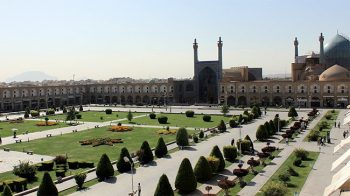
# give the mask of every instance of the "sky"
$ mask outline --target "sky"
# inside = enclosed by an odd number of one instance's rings
[[[293,39],[298,36],[299,44],[299,54],[319,51],[318,35],[323,32],[326,43],[338,32],[350,36],[350,0],[344,0],[243,0],[136,0],[130,1],[120,0],[0,0],[0,81],[26,71],[42,71],[59,79],[72,79],[73,73],[76,79],[88,78],[95,79],[107,79],[116,77],[151,78],[189,78],[193,76],[193,39],[197,38],[200,60],[217,60],[217,40],[220,35],[223,41],[223,68],[236,66],[263,67],[263,74],[279,74],[290,73],[290,64],[293,60],[294,52]]]

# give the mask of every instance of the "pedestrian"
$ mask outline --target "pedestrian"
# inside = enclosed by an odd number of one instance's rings
[[[286,145],[288,145],[289,139],[290,138],[286,138]]]
[[[0,146],[2,143],[2,139],[0,135]]]
[[[334,127],[336,127],[336,122],[334,122]]]
[[[139,182],[138,184],[138,196],[142,195],[141,194],[141,186]]]
[[[348,137],[349,135],[349,131],[347,129],[346,132],[345,136]]]
[[[343,138],[345,139],[347,134],[345,130],[343,133]]]
[[[321,137],[321,143],[320,141],[322,147],[324,144],[323,137]]]
[[[338,128],[340,128],[340,122],[338,122]]]
[[[235,141],[233,137],[231,141],[231,146],[234,146],[234,141]]]

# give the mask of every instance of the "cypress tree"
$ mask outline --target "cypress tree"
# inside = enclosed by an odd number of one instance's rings
[[[267,132],[269,136],[273,135],[274,133],[270,126],[269,122],[267,120],[264,124],[265,129]]]
[[[180,165],[176,178],[175,183],[175,188],[178,189],[181,194],[185,193],[190,193],[196,190],[197,184],[196,178],[193,171],[190,161],[186,158],[184,158]]]
[[[225,161],[223,156],[218,146],[216,146],[218,145],[214,146],[211,152],[210,156],[214,156],[220,160],[220,161],[217,171],[213,171],[215,172],[219,172],[224,170],[225,168]]]
[[[48,196],[46,195],[54,196],[58,196],[58,191],[55,185],[52,180],[52,179],[49,173],[47,172],[45,172],[41,183],[39,187],[37,192],[37,196]]]
[[[249,135],[246,135],[244,139],[244,140],[248,140],[250,143],[251,150],[254,151],[254,144]]]
[[[159,158],[164,157],[168,152],[167,147],[165,143],[163,138],[161,136],[158,140],[157,145],[155,149],[155,155]]]
[[[288,113],[288,117],[292,117],[293,118],[298,116],[298,114],[295,108],[296,107],[291,107]]]
[[[274,134],[275,132],[276,134],[277,128],[275,126],[273,121],[271,119],[269,122],[270,127]]]
[[[227,128],[226,129],[226,125],[224,121],[222,120],[221,120],[219,125],[218,126],[218,130],[221,132],[225,132]]]
[[[140,151],[142,152],[140,157],[139,158],[140,163],[142,164],[146,164],[150,162],[154,159],[152,151],[147,141],[144,141],[141,146]]]
[[[96,169],[96,174],[100,181],[105,180],[105,179],[110,177],[114,175],[114,171],[113,167],[109,158],[106,154],[103,154],[100,159]]]
[[[126,147],[123,147],[120,152],[120,155],[118,161],[116,165],[119,172],[122,173],[127,172],[131,170],[131,166],[132,160],[130,155]],[[126,162],[124,159],[124,157],[127,157],[129,160],[129,162]]]
[[[264,125],[259,125],[259,126],[256,132],[256,136],[257,140],[262,141],[263,141],[268,138],[268,132],[266,130]]]
[[[178,146],[187,146],[189,145],[188,136],[187,130],[184,128],[179,128],[179,130],[177,132],[176,138],[176,142]]]
[[[156,190],[154,194],[154,196],[174,196],[174,193],[172,188],[166,175],[164,173],[160,178],[158,182],[158,184]]]
[[[212,176],[212,171],[210,166],[207,160],[204,156],[201,156],[198,161],[194,169],[194,173],[198,182],[204,182],[210,180]]]

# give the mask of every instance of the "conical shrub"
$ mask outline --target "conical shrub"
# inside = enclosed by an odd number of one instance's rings
[[[178,146],[187,146],[189,145],[188,136],[187,130],[184,128],[179,128],[179,130],[177,132],[176,138],[176,142]]]
[[[114,171],[113,167],[109,158],[106,154],[103,154],[101,157],[96,169],[96,174],[99,180],[101,181],[106,179],[107,178],[114,176]]]
[[[146,164],[150,162],[154,159],[152,151],[147,141],[144,141],[141,146],[140,151],[142,152],[140,157],[139,158],[140,163],[142,164]]]
[[[164,173],[160,178],[158,182],[158,184],[156,190],[154,194],[154,196],[174,196],[174,193],[172,188],[166,175]]]
[[[211,152],[210,156],[214,156],[220,160],[220,161],[217,171],[212,171],[215,172],[219,172],[224,170],[225,168],[225,161],[223,156],[218,146],[216,146],[218,145],[214,146]]]
[[[159,158],[164,157],[168,152],[167,147],[165,143],[163,138],[161,136],[158,140],[157,145],[155,149],[155,155]]]
[[[201,156],[198,161],[194,169],[194,173],[196,178],[198,182],[204,182],[210,180],[212,176],[212,171],[210,166],[207,160],[204,156]]]
[[[119,172],[122,173],[127,172],[131,170],[131,166],[132,160],[127,148],[125,147],[123,147],[120,152],[120,155],[118,161],[116,165]],[[127,163],[124,159],[124,157],[127,157],[129,160]]]
[[[263,141],[268,138],[268,132],[266,130],[264,125],[259,125],[259,126],[256,132],[256,136],[257,140],[262,141]]]
[[[39,187],[37,192],[37,196],[49,196],[47,195],[54,196],[58,196],[58,191],[54,183],[53,182],[51,177],[49,173],[47,172],[45,172],[41,183]]]
[[[192,192],[196,190],[197,184],[196,178],[193,171],[190,161],[186,158],[181,162],[176,178],[175,183],[175,188],[178,189],[181,194],[191,193]]]
[[[221,132],[225,132],[227,128],[225,122],[222,120],[221,120],[219,125],[218,126],[218,130]]]

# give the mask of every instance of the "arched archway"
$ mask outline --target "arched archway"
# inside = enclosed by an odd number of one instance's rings
[[[142,102],[141,103],[141,98],[138,94],[135,98],[135,103],[137,104],[141,104]]]
[[[313,107],[320,107],[320,99],[317,97],[312,97],[310,101],[310,106]]]
[[[266,96],[262,98],[262,104],[261,102],[262,106],[269,106],[270,105],[270,101],[269,97],[266,97]]]
[[[234,106],[236,101],[235,98],[236,97],[230,96],[227,98],[227,105],[232,106]]]
[[[146,104],[150,104],[150,100],[148,96],[146,94],[143,98],[143,103]]]
[[[118,102],[118,97],[117,96],[113,96],[112,98],[112,102],[113,104],[117,104]]]
[[[133,98],[130,94],[127,98],[127,104],[132,105],[133,103]]]
[[[203,68],[198,74],[198,98],[199,102],[204,103],[217,103],[218,99],[218,94],[217,75],[215,71],[208,67]]]
[[[125,96],[123,94],[120,98],[120,101],[122,105],[125,105],[126,103]]]
[[[281,106],[282,104],[282,98],[279,96],[275,96],[273,99],[273,104],[276,106]]]
[[[242,106],[246,106],[247,104],[247,100],[245,96],[240,96],[238,99],[238,105]]]

